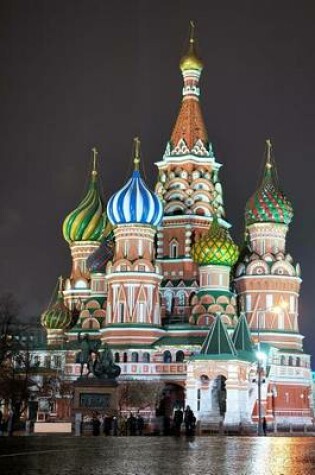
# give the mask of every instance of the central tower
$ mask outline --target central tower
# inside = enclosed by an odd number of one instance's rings
[[[195,241],[207,230],[214,214],[218,217],[220,224],[226,227],[230,227],[224,220],[224,214],[222,190],[218,175],[221,165],[216,161],[204,122],[199,100],[200,94],[199,82],[203,68],[203,64],[196,51],[194,28],[193,22],[191,22],[188,50],[181,60],[180,65],[184,83],[181,107],[162,160],[156,163],[159,170],[158,182],[156,186],[156,191],[164,205],[164,215],[162,225],[158,230],[157,249],[157,259],[162,264],[163,278],[162,286],[163,304],[163,316],[172,321],[185,321],[189,318],[191,298],[197,288],[198,269],[191,257],[191,249]]]

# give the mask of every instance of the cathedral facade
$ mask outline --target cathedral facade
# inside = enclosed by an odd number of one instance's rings
[[[113,351],[115,362],[121,366],[120,380],[142,380],[163,382],[173,399],[191,407],[200,422],[220,422],[224,424],[257,423],[259,413],[270,422],[297,424],[309,424],[312,420],[312,381],[309,356],[303,352],[303,337],[299,331],[299,291],[301,282],[300,269],[286,249],[286,235],[293,216],[292,204],[279,188],[271,143],[266,141],[265,168],[259,187],[248,201],[245,210],[245,241],[239,249],[230,236],[231,225],[226,219],[219,173],[221,168],[208,137],[200,105],[200,80],[203,64],[196,51],[194,37],[192,32],[187,52],[179,63],[183,78],[183,96],[177,119],[162,159],[157,163],[158,175],[155,191],[150,190],[141,175],[140,140],[134,142],[134,169],[128,181],[105,204],[100,191],[96,149],[88,189],[83,201],[64,219],[63,234],[69,246],[72,258],[72,269],[67,278],[60,279],[54,299],[42,315],[42,323],[47,332],[47,350],[36,357],[58,362],[63,379],[74,381],[80,375],[80,366],[76,360],[78,336],[87,335],[101,346],[108,344]]]

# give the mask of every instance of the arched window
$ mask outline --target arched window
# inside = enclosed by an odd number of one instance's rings
[[[131,359],[131,360],[133,363],[138,362],[139,358],[139,356],[137,352],[132,352]]]
[[[299,367],[301,366],[301,361],[300,357],[297,357],[296,360],[296,366]]]
[[[128,357],[127,352],[124,352],[123,357],[123,362],[126,362],[124,363],[128,362]]]
[[[144,353],[143,354],[143,362],[148,363],[150,362],[150,353],[146,352]]]
[[[174,239],[170,242],[169,251],[170,258],[176,259],[178,256],[178,244],[177,240]]]
[[[285,360],[285,356],[282,355],[280,360],[280,364],[281,366],[285,366],[286,362]]]
[[[164,296],[165,298],[165,309],[167,314],[170,314],[172,312],[173,302],[173,296],[172,292],[168,291],[166,291]]]
[[[118,352],[116,352],[114,356],[114,361],[119,363],[120,361],[120,356]]]
[[[170,351],[168,350],[166,350],[163,355],[163,362],[166,363],[171,363],[172,361],[172,356]]]
[[[177,293],[178,305],[181,306],[185,306],[185,293],[184,291],[180,291]]]
[[[288,363],[289,366],[293,366],[293,357],[291,356],[289,356]]]
[[[184,360],[184,352],[180,350],[176,352],[176,362],[183,362]]]

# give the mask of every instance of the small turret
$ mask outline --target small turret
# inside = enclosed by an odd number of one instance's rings
[[[257,190],[248,201],[246,205],[245,216],[246,225],[250,225],[256,223],[267,223],[290,224],[293,217],[293,209],[291,203],[279,188],[277,178],[275,165],[272,161],[271,153],[272,151],[271,141],[266,139],[266,160],[262,182]]]

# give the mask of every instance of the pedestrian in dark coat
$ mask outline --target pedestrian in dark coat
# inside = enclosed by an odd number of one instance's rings
[[[174,433],[176,436],[180,436],[181,431],[181,427],[183,420],[183,412],[180,408],[176,408],[175,412],[174,413],[174,417],[173,421],[174,425]]]
[[[191,436],[194,435],[194,434],[196,419],[193,412],[190,407],[191,406],[187,406],[185,412],[184,418],[184,422],[186,430],[186,434],[187,436]]]
[[[100,434],[100,429],[101,423],[99,419],[95,413],[92,418],[92,432],[94,436],[99,436]]]

